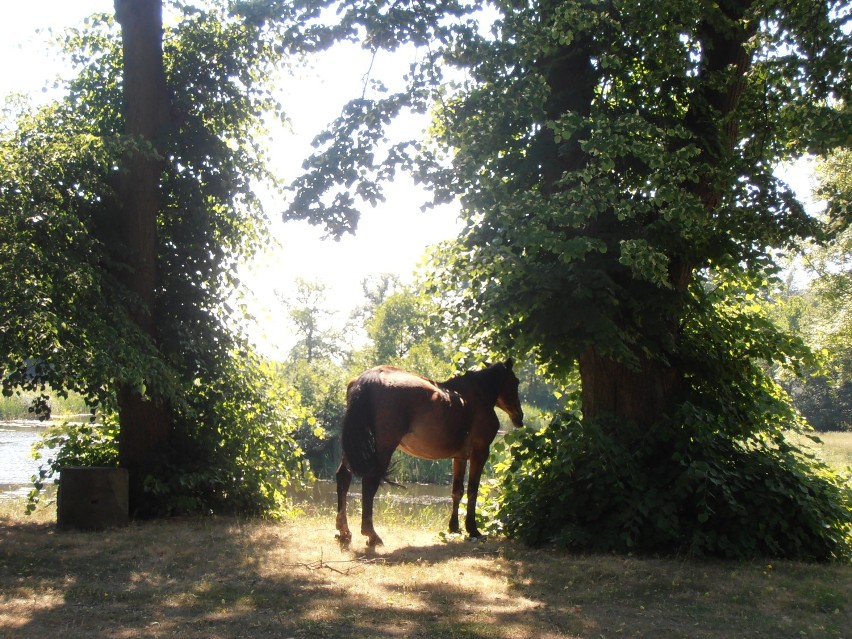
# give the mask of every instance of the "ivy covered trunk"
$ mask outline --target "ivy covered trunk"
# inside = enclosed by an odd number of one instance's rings
[[[579,359],[582,388],[582,407],[584,419],[593,419],[601,417],[614,417],[616,421],[629,420],[640,426],[650,426],[662,416],[669,413],[682,397],[683,382],[681,373],[674,366],[667,366],[660,362],[644,359],[633,367],[619,361],[601,355],[593,346],[589,346]]]
[[[162,0],[115,0],[116,17],[122,28],[125,133],[134,142],[124,156],[118,188],[117,227],[121,254],[118,266],[120,279],[128,289],[128,311],[143,334],[152,344],[157,345],[156,314],[156,294],[158,283],[157,217],[160,206],[161,161],[156,152],[158,142],[164,133],[168,123],[169,103],[164,72],[162,42]],[[119,384],[118,395],[120,429],[119,440],[119,462],[130,471],[130,513],[144,513],[144,479],[168,444],[170,427],[168,410],[152,390],[145,387],[145,380],[124,381]]]

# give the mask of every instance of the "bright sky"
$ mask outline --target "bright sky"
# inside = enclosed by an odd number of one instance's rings
[[[320,281],[328,287],[328,303],[342,323],[354,307],[362,303],[360,282],[366,277],[388,272],[409,279],[428,246],[457,235],[458,227],[456,210],[451,207],[425,212],[419,210],[426,197],[403,179],[387,190],[388,201],[379,207],[362,211],[358,234],[335,241],[322,239],[322,230],[298,221],[284,224],[280,216],[286,202],[267,201],[267,209],[279,247],[274,247],[244,275],[245,288],[259,321],[256,337],[264,353],[283,357],[292,342],[286,311],[278,302],[276,290],[289,297],[296,278]],[[292,124],[291,131],[278,133],[272,143],[274,167],[286,182],[297,175],[302,160],[310,153],[310,139],[338,114],[345,100],[361,94],[364,76],[370,67],[370,58],[354,47],[344,52],[325,56],[312,65],[300,67],[296,77],[282,86],[285,106]],[[61,70],[56,55],[49,52],[46,29],[80,25],[84,17],[96,12],[114,12],[113,0],[34,0],[24,3],[2,0],[3,18],[0,24],[0,54],[6,62],[0,81],[0,98],[12,92],[23,92],[38,96]],[[409,60],[384,58],[379,64],[407,66]]]

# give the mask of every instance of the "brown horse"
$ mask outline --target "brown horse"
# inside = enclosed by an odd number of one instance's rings
[[[506,412],[515,426],[522,426],[523,414],[518,395],[519,382],[513,371],[512,360],[503,362],[438,383],[394,367],[382,366],[371,369],[349,383],[347,394],[347,406],[342,429],[343,457],[337,473],[338,512],[336,522],[339,541],[349,542],[352,536],[348,524],[346,511],[347,493],[354,473],[362,478],[362,534],[367,536],[367,546],[383,544],[373,526],[373,501],[379,485],[386,477],[393,452],[398,448],[411,455],[427,459],[453,458],[452,511],[449,526],[450,532],[459,532],[458,509],[464,488],[464,473],[469,459],[468,500],[465,529],[472,538],[481,536],[476,526],[475,509],[481,475],[493,440],[499,427],[495,406]]]

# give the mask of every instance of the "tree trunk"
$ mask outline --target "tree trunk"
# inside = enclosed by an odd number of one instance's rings
[[[139,327],[156,342],[156,294],[158,275],[157,217],[160,205],[161,162],[155,151],[168,124],[169,103],[164,74],[162,42],[162,0],[115,0],[116,17],[122,28],[125,133],[144,146],[125,154],[118,189],[119,199],[117,227],[124,256],[121,277],[130,294],[130,314]],[[128,383],[122,383],[118,390],[120,430],[119,439],[119,461],[130,472],[130,512],[138,514],[145,511],[143,484],[158,456],[168,445],[170,426],[167,407],[155,397]]]
[[[648,427],[668,412],[682,399],[683,379],[677,368],[646,358],[640,359],[637,368],[632,368],[622,362],[601,355],[593,346],[589,346],[579,358],[582,387],[583,419],[591,419],[605,416],[615,418],[617,425],[624,422],[632,422],[641,427]]]

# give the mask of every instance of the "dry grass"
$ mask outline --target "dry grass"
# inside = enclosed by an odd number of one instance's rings
[[[852,432],[829,431],[831,432],[811,432],[811,436],[816,437],[819,441],[815,442],[809,437],[799,433],[789,432],[786,435],[793,443],[811,452],[836,471],[845,472],[852,468]]]
[[[444,521],[427,528],[402,521],[391,526],[380,511],[376,520],[387,545],[373,552],[362,547],[342,548],[334,541],[333,519],[329,511],[306,515],[284,524],[217,518],[150,522],[101,533],[57,532],[50,511],[43,511],[35,522],[10,513],[0,513],[0,637],[127,638],[143,637],[236,638],[455,638],[496,639],[578,637],[708,638],[713,637],[842,637],[852,626],[851,567],[781,562],[731,563],[607,556],[577,556],[549,550],[533,550],[503,539],[478,543],[438,536]]]

